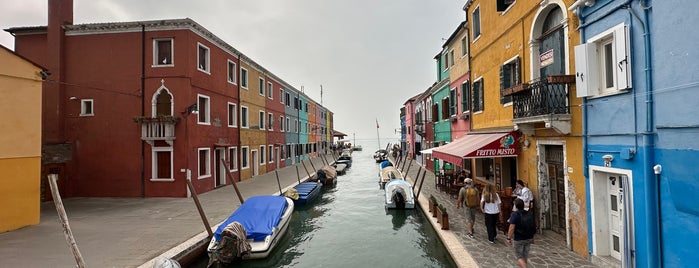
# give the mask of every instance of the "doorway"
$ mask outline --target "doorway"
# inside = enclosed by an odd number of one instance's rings
[[[225,156],[225,148],[217,148],[216,147],[215,152],[214,171],[214,175],[215,187],[219,187],[226,184],[226,175],[227,169],[226,165],[222,163],[226,159]]]
[[[549,189],[549,206],[550,210],[549,215],[546,220],[549,227],[553,231],[560,234],[566,234],[566,225],[567,225],[565,209],[566,205],[564,165],[564,160],[563,147],[558,145],[545,145],[545,157]]]
[[[608,258],[622,263],[626,261],[633,263],[633,255],[627,257],[624,252],[634,252],[634,234],[633,203],[629,200],[633,200],[633,193],[630,186],[632,183],[631,171],[608,167],[590,166],[590,188],[591,224],[596,227],[592,229],[592,249],[594,257]]]
[[[258,151],[256,150],[252,150],[251,153],[251,163],[253,170],[253,176],[257,176],[259,173],[259,160]]]

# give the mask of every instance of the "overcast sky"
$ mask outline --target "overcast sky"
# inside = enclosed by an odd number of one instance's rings
[[[348,1],[328,0],[260,0],[254,1],[212,0],[188,1],[180,0],[160,1],[152,0],[74,0],[74,24],[105,22],[119,22],[145,20],[190,18],[195,21],[299,90],[303,87],[305,93],[317,102],[321,102],[320,85],[323,87],[322,105],[334,112],[335,129],[356,138],[358,143],[373,147],[377,136],[376,125],[377,119],[382,143],[399,140],[399,110],[407,99],[426,90],[437,78],[434,56],[439,53],[444,42],[465,17],[462,10],[465,0],[355,0]],[[47,25],[47,0],[0,0],[0,28],[5,29],[10,27]],[[14,38],[3,30],[0,34],[0,44],[14,50]]]

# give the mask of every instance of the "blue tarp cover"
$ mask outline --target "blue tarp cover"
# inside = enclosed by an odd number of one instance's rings
[[[382,169],[388,166],[393,166],[391,162],[387,160],[383,161],[380,165],[381,169]]]
[[[272,229],[278,225],[285,210],[288,204],[285,197],[281,196],[254,196],[249,198],[230,216],[219,226],[214,234],[216,241],[220,241],[220,236],[224,228],[229,224],[236,221],[243,225],[247,233],[247,238],[256,241],[262,241],[268,235],[272,234]]]

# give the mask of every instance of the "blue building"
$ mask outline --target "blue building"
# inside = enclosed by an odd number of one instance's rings
[[[699,47],[699,36],[694,28],[699,25],[699,20],[694,13],[699,6],[699,2],[689,0],[665,1],[637,0],[578,0],[570,7],[578,13],[581,44],[575,48],[576,81],[578,96],[583,98],[584,136],[584,164],[587,183],[589,249],[592,261],[600,264],[627,267],[683,267],[696,265],[699,261],[694,243],[699,237],[699,207],[692,195],[699,193],[699,181],[696,177],[699,172],[699,146],[691,142],[699,136],[699,67],[697,52]]]

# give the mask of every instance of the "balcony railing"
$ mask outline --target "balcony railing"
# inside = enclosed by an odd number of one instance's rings
[[[537,79],[525,84],[518,85],[514,87],[515,89],[510,91],[513,99],[513,118],[522,118],[553,114],[569,114],[570,110],[568,98],[569,94],[567,80],[562,80],[556,77],[549,77],[546,79]]]
[[[173,140],[175,140],[175,126],[179,119],[179,118],[167,116],[168,117],[156,117],[152,118],[148,117],[143,117],[135,118],[134,121],[141,124],[142,130],[142,139],[152,145],[154,141],[161,140],[166,142],[171,145]]]

